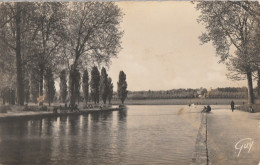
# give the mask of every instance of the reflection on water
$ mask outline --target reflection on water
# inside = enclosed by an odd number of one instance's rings
[[[77,115],[54,117],[30,120],[11,120],[0,123],[0,164],[13,164],[17,163],[24,164],[102,164],[174,164],[189,164],[194,145],[196,139],[197,129],[192,126],[192,122],[187,122],[186,118],[178,115],[177,112],[180,107],[176,106],[130,106],[127,110],[116,112],[99,112],[86,115]]]

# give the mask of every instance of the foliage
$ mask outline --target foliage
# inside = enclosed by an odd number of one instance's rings
[[[76,100],[77,101],[79,102],[80,98],[80,81],[81,77],[80,73],[78,69],[74,70],[71,70],[70,73],[69,81],[70,83],[69,89],[70,87],[70,104],[73,105],[74,105]]]
[[[100,85],[100,96],[102,99],[104,104],[106,104],[106,102],[108,95],[108,89],[109,91],[108,86],[108,76],[105,68],[103,66],[101,70]]]
[[[65,3],[55,2],[57,3],[47,2],[41,3],[34,3],[34,8],[30,26],[33,30],[33,35],[29,41],[30,47],[28,47],[28,54],[25,59],[25,62],[27,62],[29,68],[34,68],[37,72],[38,76],[38,80],[40,84],[39,95],[43,97],[43,78],[47,68],[52,68],[52,71],[56,71],[59,63],[59,59],[57,55],[62,41],[64,40],[64,36],[65,10]],[[42,104],[42,102],[39,103]]]
[[[91,88],[91,94],[92,98],[96,105],[97,102],[98,104],[99,102],[99,94],[100,78],[100,74],[98,69],[95,65],[92,69],[91,74],[91,80],[90,84]]]
[[[31,99],[35,104],[37,103],[37,99],[39,95],[39,83],[37,78],[37,74],[34,73],[37,72],[33,69],[31,73],[31,84],[30,82],[31,86],[30,84],[31,90],[30,89],[31,93]]]
[[[29,25],[28,27],[30,15],[28,12],[32,7],[32,5],[28,3],[1,3],[0,6],[0,44],[1,50],[5,48],[8,53],[4,54],[7,55],[14,56],[16,60],[16,74],[18,101],[19,106],[24,104],[24,94],[23,77],[22,56],[22,52],[21,47],[25,45],[25,38],[21,37],[23,36],[30,36],[29,33]]]
[[[167,90],[151,91],[153,90],[145,91],[129,91],[127,95],[128,99],[133,100],[147,100],[168,99],[203,99],[207,98],[211,99],[216,98],[231,98],[235,99],[237,98],[242,99],[246,99],[247,97],[247,88],[245,87],[240,88],[230,87],[226,87],[224,88],[220,88],[212,89],[208,91],[204,88],[196,89],[181,89],[183,88],[177,89]],[[118,99],[116,95],[113,95],[114,100]],[[204,97],[199,97],[200,95],[204,95]]]
[[[19,105],[24,105],[24,98],[28,98],[28,89],[30,87],[33,101],[37,103],[37,98],[44,95],[43,87],[44,77],[47,73],[48,68],[52,70],[53,77],[58,76],[61,70],[67,67],[70,72],[70,77],[76,77],[69,80],[73,87],[70,94],[70,99],[80,99],[80,81],[76,81],[80,78],[79,68],[90,67],[94,65],[109,65],[111,57],[116,57],[121,47],[121,38],[123,34],[119,27],[123,14],[114,2],[72,2],[68,3],[64,2],[25,2],[21,3],[17,2],[2,2],[0,6],[0,76],[5,78],[0,81],[1,88],[17,86],[17,98]],[[31,85],[28,87],[28,80],[24,80],[26,77],[30,77]],[[75,101],[71,100],[70,101],[73,105]],[[33,73],[30,75],[24,75],[27,73]]]
[[[60,97],[63,103],[67,102],[66,101],[67,95],[68,95],[67,82],[67,74],[66,70],[62,70],[60,74]]]
[[[45,79],[45,86],[46,94],[46,98],[49,104],[49,107],[50,105],[54,100],[55,95],[56,91],[55,87],[55,83],[52,70],[51,68],[47,68],[46,70]]]
[[[255,6],[259,6],[259,2],[247,2],[239,1],[241,2],[223,1],[216,1],[210,2],[202,1],[197,4],[197,9],[201,11],[198,21],[205,25],[206,30],[207,31],[200,36],[200,40],[204,43],[211,41],[216,49],[216,54],[221,58],[220,62],[225,62],[230,72],[228,77],[232,79],[237,80],[241,79],[241,75],[246,77],[248,81],[249,103],[254,103],[253,94],[252,73],[255,67],[254,62],[254,55],[250,53],[249,49],[252,38],[250,35],[250,30],[251,32],[257,22],[253,16],[247,11],[246,12],[245,8],[252,10]],[[234,53],[230,52],[230,48],[232,45],[235,49]]]
[[[123,33],[119,30],[119,26],[122,17],[122,13],[120,9],[112,2],[74,2],[70,4],[68,16],[68,23],[66,31],[67,39],[64,43],[64,47],[63,51],[70,66],[73,64],[76,69],[80,64],[82,69],[83,67],[94,63],[98,64],[104,63],[108,64],[111,57],[116,57],[118,52],[121,48],[120,44],[120,40]]]
[[[67,24],[65,32],[67,37],[63,44],[63,54],[64,60],[73,72],[78,68],[83,68],[91,64],[96,64],[100,65],[102,63],[109,64],[112,57],[116,57],[118,52],[121,48],[120,41],[123,33],[119,29],[119,25],[121,21],[122,15],[121,10],[112,2],[74,2],[69,4],[69,8]],[[74,99],[74,93],[71,93],[70,99]]]
[[[89,95],[89,79],[88,70],[86,69],[83,74],[82,82],[82,86],[84,98],[86,104],[87,104]]]
[[[25,101],[28,105],[30,98],[30,82],[28,77],[27,76],[24,80],[24,95]]]
[[[113,95],[113,85],[112,80],[109,76],[108,81],[108,99],[110,105],[111,103],[111,102]]]
[[[118,96],[122,103],[123,105],[124,103],[124,102],[127,96],[128,91],[127,90],[126,74],[122,71],[120,71],[119,76],[119,81],[117,82],[118,88],[117,87]]]

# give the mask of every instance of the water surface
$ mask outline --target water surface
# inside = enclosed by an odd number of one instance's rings
[[[191,162],[192,152],[193,152],[199,125],[199,114],[186,112],[180,110],[183,106],[171,106],[128,106],[128,110],[116,112],[100,112],[87,115],[77,115],[28,120],[19,119],[2,122],[0,122],[0,164],[96,164],[188,164]]]

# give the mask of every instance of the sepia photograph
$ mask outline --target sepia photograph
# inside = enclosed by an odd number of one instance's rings
[[[15,164],[30,165],[159,165],[260,165],[260,2],[256,0],[238,0],[228,1],[224,0],[200,1],[138,1],[60,0],[42,0],[16,1],[0,0],[0,165],[11,165]]]

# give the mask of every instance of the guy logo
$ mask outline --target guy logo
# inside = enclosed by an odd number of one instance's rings
[[[242,139],[236,143],[235,148],[237,150],[239,150],[237,157],[239,157],[240,153],[243,149],[247,150],[248,152],[249,153],[254,143],[253,139],[251,138],[246,138]]]

